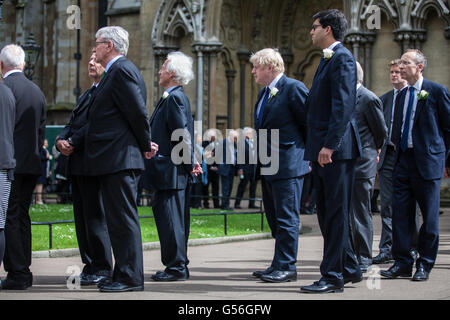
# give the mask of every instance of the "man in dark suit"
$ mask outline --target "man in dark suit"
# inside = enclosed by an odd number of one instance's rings
[[[256,188],[257,187],[256,170],[257,152],[255,144],[254,135],[254,129],[249,127],[245,127],[242,132],[244,138],[238,142],[238,152],[242,149],[244,150],[243,159],[240,158],[241,155],[238,153],[237,166],[237,174],[240,178],[238,187],[236,195],[235,208],[240,209],[240,202],[243,197],[247,184],[250,184],[249,189],[249,208],[258,208],[255,206]],[[239,145],[243,143],[243,146]]]
[[[419,257],[416,261],[416,271],[411,280],[416,281],[423,281],[427,280],[435,262],[438,251],[439,237],[438,225],[440,200],[440,184],[444,170],[446,158],[450,148],[450,96],[447,88],[423,78],[422,73],[427,64],[427,60],[423,53],[416,49],[411,49],[406,51],[401,58],[400,65],[401,77],[408,81],[408,88],[399,94],[395,108],[392,141],[396,147],[396,158],[393,176],[394,180],[393,213],[392,221],[393,227],[393,243],[392,250],[395,262],[388,270],[383,270],[379,273],[386,278],[411,277],[414,260],[410,253],[416,208],[416,200],[422,213],[423,223],[419,231],[418,248]]]
[[[181,52],[173,52],[168,54],[167,58],[159,72],[160,79],[159,83],[165,90],[163,96],[159,101],[150,119],[151,132],[153,141],[158,145],[158,154],[149,161],[149,180],[152,184],[152,189],[155,190],[152,205],[160,241],[162,262],[166,267],[164,271],[159,271],[151,277],[155,281],[181,281],[189,278],[187,250],[190,227],[189,182],[191,171],[196,175],[202,171],[199,164],[194,164],[194,141],[192,141],[194,132],[193,120],[189,101],[183,90],[183,86],[193,79],[192,59]]]
[[[274,256],[270,266],[266,270],[253,272],[253,276],[257,277],[266,282],[280,282],[295,281],[297,277],[296,265],[298,248],[300,204],[304,175],[309,172],[309,166],[307,162],[303,161],[305,142],[306,100],[308,96],[308,90],[302,82],[284,76],[284,63],[279,51],[268,48],[259,51],[251,56],[250,61],[253,65],[252,73],[257,83],[265,87],[259,92],[255,108],[254,118],[258,136],[258,160],[261,171],[263,201],[267,219],[275,242]],[[269,162],[264,160],[262,154],[263,150],[267,150],[270,157]]]
[[[390,62],[389,67],[390,81],[394,88],[383,95],[379,98],[382,101],[384,117],[388,131],[388,137],[382,147],[379,157],[379,161],[377,165],[380,189],[380,213],[382,224],[381,236],[379,246],[379,254],[373,258],[373,264],[380,264],[392,261],[392,194],[393,190],[392,183],[392,175],[394,167],[395,148],[391,140],[392,127],[395,102],[400,91],[407,86],[407,82],[401,77],[399,64],[400,58]]]
[[[355,173],[355,161],[361,154],[360,140],[355,118],[356,92],[356,65],[354,57],[341,43],[347,27],[347,22],[343,13],[335,9],[320,12],[313,16],[314,21],[310,33],[314,44],[323,49],[324,53],[315,75],[308,100],[308,107],[307,124],[308,128],[305,159],[312,161],[314,182],[317,194],[317,213],[319,224],[324,240],[324,247],[323,258],[320,268],[322,278],[312,285],[302,287],[300,292],[315,293],[342,292],[344,284],[348,282],[358,282],[362,280],[362,274],[352,247],[349,235],[349,213]]]
[[[227,130],[227,138],[223,140],[216,150],[215,155],[219,160],[217,164],[218,169],[217,173],[220,177],[222,190],[221,207],[222,210],[233,210],[230,206],[230,198],[233,185],[234,179],[237,173],[237,152],[236,147],[238,135],[237,131],[233,130]],[[218,154],[220,150],[221,154]]]
[[[215,156],[215,148],[220,144],[216,139],[217,134],[216,129],[209,129],[205,134],[208,139],[202,142],[202,146],[204,150],[204,155],[207,165],[207,172],[208,180],[206,185],[203,185],[203,204],[204,208],[209,208],[209,185],[211,185],[211,192],[213,199],[213,204],[214,208],[220,208],[219,193],[219,181],[220,179],[217,173],[218,168],[216,163],[214,162]]]
[[[137,68],[125,58],[128,48],[128,32],[120,27],[113,26],[101,28],[96,34],[96,59],[105,69],[105,74],[95,91],[92,101],[89,107],[87,129],[85,137],[85,148],[87,175],[95,175],[98,179],[115,263],[111,282],[106,282],[100,285],[100,291],[106,292],[143,291],[144,278],[141,233],[136,204],[138,179],[144,168],[144,157],[149,158],[156,152],[151,147],[149,126],[146,105],[146,87],[142,77]]]
[[[32,274],[30,270],[32,252],[31,247],[31,221],[29,215],[29,209],[36,182],[41,173],[40,160],[40,152],[45,138],[46,106],[45,98],[39,87],[25,77],[22,71],[25,65],[24,59],[25,54],[22,48],[16,45],[8,45],[3,48],[0,54],[0,63],[4,84],[10,88],[16,100],[16,113],[14,133],[14,156],[16,160],[16,164],[10,196],[5,229],[6,247],[4,262],[4,268],[8,273],[7,277],[2,283],[2,289],[25,289],[32,286]]]
[[[110,278],[112,271],[112,261],[111,246],[106,223],[105,214],[100,199],[100,189],[99,178],[86,175],[85,160],[86,156],[84,148],[85,131],[88,120],[89,105],[100,82],[104,69],[101,64],[96,62],[95,50],[90,57],[88,68],[88,74],[93,83],[91,87],[80,97],[69,122],[63,129],[56,138],[56,148],[65,156],[69,156],[66,174],[72,181],[73,206],[77,238],[81,259],[85,265],[80,276],[80,285],[87,285],[97,284],[104,279]]]
[[[355,179],[351,203],[350,218],[350,232],[355,253],[362,272],[366,272],[372,262],[373,228],[371,202],[375,181],[378,153],[382,146],[387,134],[387,130],[383,114],[381,101],[375,94],[362,85],[364,75],[362,68],[357,61],[357,92],[356,99],[355,116],[361,142],[362,150],[362,155],[356,160],[355,175]]]

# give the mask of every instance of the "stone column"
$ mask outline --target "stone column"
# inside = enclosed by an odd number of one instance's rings
[[[245,125],[245,101],[246,95],[245,96],[246,75],[246,65],[249,60],[250,54],[250,53],[246,48],[242,48],[238,50],[237,55],[239,60],[240,66],[240,126],[242,129]]]
[[[195,116],[195,120],[203,123],[203,72],[203,57],[202,46],[200,45],[194,45],[193,47],[194,51],[197,55],[197,74],[196,78],[197,82],[197,103]]]
[[[228,124],[228,128],[233,128],[233,97],[234,89],[233,91],[234,85],[234,79],[236,75],[236,70],[226,70],[227,86],[227,104]],[[242,123],[242,119],[241,122],[241,126],[240,124],[241,129],[243,127]]]

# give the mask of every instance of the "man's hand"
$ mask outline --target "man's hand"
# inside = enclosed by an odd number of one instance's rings
[[[58,140],[56,143],[58,149],[63,155],[68,156],[74,151],[74,147],[70,145],[68,141],[66,140]]]
[[[150,159],[155,156],[158,150],[158,145],[156,143],[152,142],[150,144],[151,151],[147,152],[144,152],[144,156],[146,159]]]
[[[334,150],[323,147],[319,153],[318,158],[318,162],[321,167],[325,167],[323,166],[330,163],[332,163],[332,158],[331,158],[334,151]]]
[[[197,176],[203,173],[202,168],[199,163],[196,163],[192,171],[191,172],[192,175]]]

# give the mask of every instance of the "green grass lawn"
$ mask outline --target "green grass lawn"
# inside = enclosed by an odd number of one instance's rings
[[[191,224],[190,239],[199,238],[208,238],[225,236],[224,231],[224,216],[192,216],[192,214],[210,212],[220,212],[219,210],[203,209],[191,209]],[[242,235],[260,233],[261,218],[260,214],[231,214],[227,216],[227,236]],[[30,208],[31,221],[36,222],[68,220],[73,220],[73,209],[72,205],[32,205]],[[74,222],[65,224],[56,224],[52,226],[53,240],[53,249],[74,248],[78,248]],[[32,251],[49,250],[49,227],[46,225],[32,225]],[[155,223],[154,218],[142,218],[140,221],[143,242],[151,242],[159,240]],[[138,212],[140,216],[153,215],[151,207],[140,207]],[[264,233],[269,231],[266,219],[264,217]]]

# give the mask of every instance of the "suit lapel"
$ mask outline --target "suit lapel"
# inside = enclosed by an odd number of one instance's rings
[[[425,106],[426,104],[426,100],[428,99],[424,99],[420,100],[417,98],[418,99],[415,113],[414,118],[413,124],[415,124],[416,123],[420,113]],[[429,82],[424,77],[423,81],[422,86],[420,90],[424,90],[430,92]]]
[[[394,100],[393,102],[394,96],[394,89],[390,91],[387,97],[387,103],[385,107],[384,108],[384,115],[387,126],[389,127],[391,122],[392,115],[392,111]],[[398,99],[398,96],[397,97]]]
[[[279,96],[281,93],[282,95],[282,90],[286,79],[286,75],[283,75],[276,84],[275,87],[279,90],[276,95],[270,98],[270,96],[269,95],[269,99],[265,105],[265,106],[262,117],[261,124],[263,124],[266,119],[267,118],[269,113],[272,111],[273,103]]]
[[[263,96],[265,86],[263,89],[262,88],[258,94],[258,96],[257,101],[254,108],[254,122],[256,128],[258,124],[257,117],[258,106]]]

